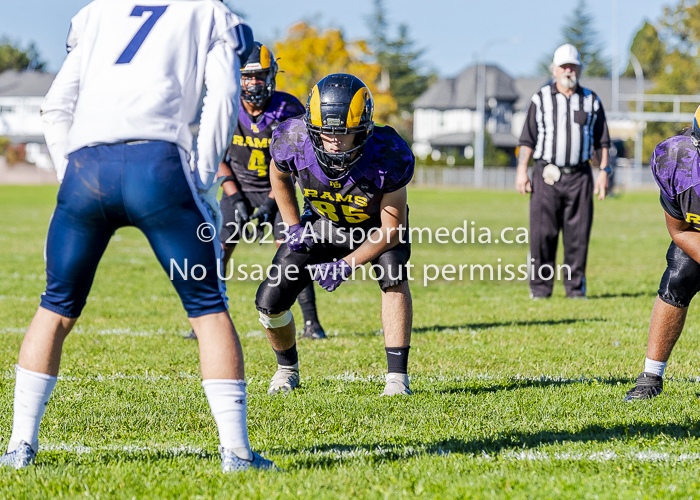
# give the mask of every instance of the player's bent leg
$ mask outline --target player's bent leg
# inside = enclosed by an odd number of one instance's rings
[[[409,354],[413,313],[412,308],[412,301],[408,284],[405,282],[382,291],[382,322],[385,339],[385,349],[388,367],[385,386],[382,396],[405,395],[411,394],[407,372],[408,358]]]
[[[243,356],[240,342],[228,312],[219,312],[188,319],[197,334],[199,346],[200,366],[203,379],[245,379]]]
[[[227,275],[227,271],[228,263],[235,247],[235,245],[223,245],[222,243],[223,255],[224,255],[223,260],[223,276]],[[184,337],[184,339],[189,340],[197,340],[197,335],[194,328],[192,328],[189,333],[189,334]]]
[[[672,350],[681,334],[683,328],[688,307],[680,308],[665,302],[658,296],[653,309],[650,325],[648,344],[644,370],[638,377],[634,387],[626,393],[624,400],[630,401],[650,399],[659,395],[663,392],[663,374]]]
[[[21,346],[19,356],[19,366],[28,370],[47,374],[56,377],[58,373],[60,364],[63,343],[75,324],[78,318],[69,318],[43,308],[39,307],[26,333]]]
[[[277,272],[271,271],[269,276],[260,286],[256,294],[256,306],[260,314],[260,322],[264,327],[277,360],[278,368],[271,382],[268,394],[285,393],[298,388],[300,384],[295,322],[290,309],[300,292],[311,283],[311,278],[305,266],[318,262],[313,254],[304,254],[290,251],[284,243],[278,250],[272,262],[273,267]]]
[[[411,395],[407,370],[413,316],[412,301],[408,281],[408,271],[407,264],[410,257],[410,244],[402,243],[377,258],[373,264],[382,293],[382,323],[384,332],[388,371],[386,378],[386,384],[382,396],[405,395]]]
[[[630,401],[653,398],[663,392],[663,376],[667,362],[676,343],[682,332],[689,304],[700,288],[700,265],[672,242],[667,253],[667,268],[662,278],[653,310],[650,324],[647,351],[644,370],[638,378],[634,388],[626,394],[625,401]]]
[[[128,148],[126,152],[130,165],[124,180],[125,204],[134,225],[143,231],[162,266],[169,275],[185,309],[199,341],[204,390],[219,430],[222,458],[222,468],[225,472],[266,465],[250,449],[247,430],[247,407],[242,352],[235,330],[228,314],[224,282],[220,279],[222,250],[220,242],[216,238],[210,239],[197,228],[205,224],[213,225],[212,217],[200,200],[189,176],[189,167],[182,159],[176,146],[166,143],[153,142]],[[168,179],[167,184],[159,181],[164,178]]]
[[[319,320],[317,312],[315,291],[313,281],[298,294],[297,301],[302,311],[304,323],[302,337],[314,340],[318,340],[326,338],[326,334]],[[275,239],[275,244],[279,250],[284,241],[284,236],[288,227],[284,224],[281,213],[277,212],[274,220],[273,229],[273,235]]]
[[[223,472],[243,471],[252,468],[270,469],[275,467],[272,462],[253,452],[250,445],[247,428],[247,398],[242,349],[234,327],[227,312],[220,312],[189,319],[193,328],[197,332],[200,351],[200,362],[203,381],[202,385],[218,428]]]
[[[302,311],[304,322],[304,330],[301,338],[309,338],[314,340],[318,340],[326,338],[325,332],[319,321],[317,313],[315,292],[313,283],[310,283],[298,296],[297,300]]]
[[[202,385],[218,428],[223,472],[243,471],[251,468],[276,469],[274,463],[253,452],[250,445],[247,428],[247,397],[242,350],[238,337],[227,311],[190,318],[193,329],[197,332],[200,351],[200,362],[203,381]]]
[[[270,315],[260,312],[260,322],[265,328],[272,347],[277,359],[278,367],[271,380],[268,391],[269,395],[280,393],[289,393],[300,386],[299,365],[295,339],[295,327],[292,312],[288,310],[281,313]]]
[[[0,460],[0,464],[20,468],[31,464],[38,449],[38,434],[42,418],[56,382],[60,364],[63,342],[82,312],[100,259],[115,229],[123,222],[117,216],[108,221],[106,217],[110,212],[104,210],[102,203],[115,194],[109,182],[109,173],[102,175],[103,162],[93,148],[85,148],[70,155],[64,180],[59,190],[56,207],[49,226],[45,251],[47,284],[39,307],[27,331],[20,350],[15,382],[13,426],[7,453]]]
[[[13,420],[12,432],[7,451],[0,459],[0,466],[8,466],[18,469],[26,467],[33,463],[39,447],[38,437],[40,425],[52,392],[57,381],[63,342],[78,318],[68,318],[39,307],[23,341],[16,371]]]

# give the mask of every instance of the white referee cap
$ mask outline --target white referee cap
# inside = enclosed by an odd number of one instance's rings
[[[554,53],[553,60],[553,66],[561,66],[567,64],[573,64],[581,66],[581,62],[579,52],[573,45],[569,44],[565,44],[558,47]]]

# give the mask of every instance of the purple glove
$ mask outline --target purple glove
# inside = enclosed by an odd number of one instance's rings
[[[312,272],[315,280],[319,283],[321,287],[330,292],[332,292],[339,287],[341,283],[348,279],[352,273],[353,269],[347,262],[341,259],[335,262],[323,263],[313,266]]]
[[[303,253],[308,253],[316,242],[314,238],[315,233],[309,228],[307,231],[306,227],[299,224],[294,224],[288,228],[288,236],[285,241],[288,247],[291,251]]]

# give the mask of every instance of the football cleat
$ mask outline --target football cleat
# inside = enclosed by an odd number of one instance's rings
[[[305,321],[304,332],[302,335],[302,338],[308,338],[316,340],[323,339],[327,337],[322,327],[319,322]]]
[[[12,467],[17,470],[25,468],[33,464],[35,460],[36,453],[30,445],[23,440],[18,447],[12,452],[7,452],[0,457],[0,466],[7,467]]]
[[[300,379],[298,365],[292,366],[284,366],[278,365],[278,369],[271,380],[269,388],[267,392],[268,395],[273,395],[281,392],[282,393],[286,394],[291,392],[300,386]]]
[[[182,337],[187,340],[197,340],[198,338],[194,330],[192,328],[187,336]]]
[[[642,372],[638,377],[634,388],[627,392],[624,401],[630,401],[650,399],[663,393],[663,377],[647,372]]]
[[[240,458],[231,450],[220,447],[222,473],[241,472],[253,469],[268,470],[279,471],[279,468],[270,460],[266,459],[257,453],[253,452],[253,460],[245,460]]]
[[[409,395],[413,395],[409,387],[409,379],[407,374],[391,373],[386,374],[386,384],[383,392],[381,396]]]

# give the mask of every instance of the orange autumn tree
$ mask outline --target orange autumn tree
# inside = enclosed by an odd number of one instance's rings
[[[368,62],[372,55],[367,43],[361,40],[349,42],[345,40],[341,31],[337,29],[328,29],[321,31],[303,21],[290,27],[285,38],[274,43],[274,53],[280,68],[277,78],[277,88],[296,96],[305,106],[310,91],[319,80],[332,73],[349,73],[361,79],[369,88],[372,93],[375,105],[374,120],[379,123],[386,123],[397,110],[397,103],[389,91],[381,91],[378,84],[380,79],[381,69],[377,63]]]

